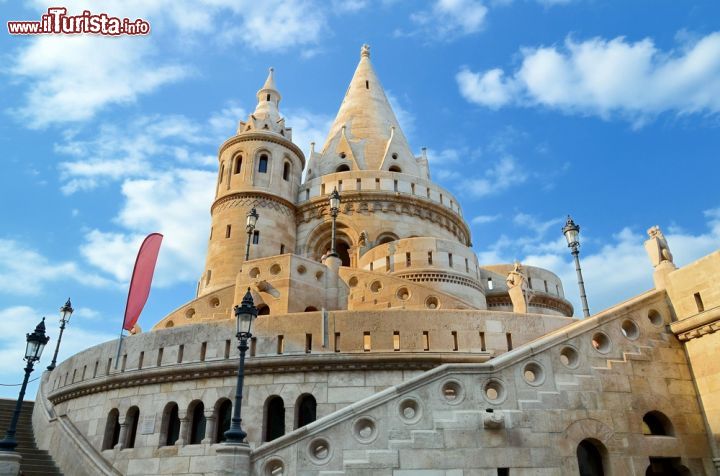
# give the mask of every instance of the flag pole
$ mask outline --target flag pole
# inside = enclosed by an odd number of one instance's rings
[[[118,362],[120,357],[122,343],[123,339],[124,323],[123,321],[123,327],[121,327],[118,344],[117,353],[115,363],[115,369],[117,370],[118,366]]]

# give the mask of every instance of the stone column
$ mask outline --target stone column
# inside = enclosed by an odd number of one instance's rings
[[[209,444],[214,443],[215,434],[216,430],[216,425],[217,421],[214,409],[205,409],[204,413],[205,415],[206,421],[205,436],[201,443],[205,444]]]
[[[20,463],[22,458],[20,454],[14,451],[0,451],[0,474],[10,476],[18,476],[20,472]]]
[[[177,446],[184,446],[188,439],[188,433],[190,429],[188,423],[189,423],[189,419],[186,414],[182,416],[179,416],[180,424],[180,428],[179,435],[178,439],[175,444]]]
[[[250,476],[251,472],[250,461],[250,457],[251,449],[247,443],[233,444],[224,443],[216,449],[216,460],[215,476]]]
[[[127,421],[125,417],[119,417],[120,430],[119,435],[118,442],[113,449],[122,450],[125,446],[127,435]]]

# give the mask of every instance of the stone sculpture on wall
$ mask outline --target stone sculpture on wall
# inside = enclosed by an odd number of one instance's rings
[[[516,261],[513,270],[507,275],[506,282],[510,298],[513,305],[513,312],[518,313],[527,313],[528,294],[527,281],[526,277],[521,271],[520,263]]]
[[[667,241],[658,225],[652,227],[647,231],[649,238],[645,243],[645,247],[647,252],[654,267],[658,266],[664,262],[668,262],[674,266],[673,257],[669,249]]]

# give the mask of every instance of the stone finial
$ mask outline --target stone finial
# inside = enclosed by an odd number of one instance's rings
[[[656,267],[666,261],[673,265],[673,257],[669,249],[667,241],[658,225],[652,227],[647,231],[649,238],[645,243],[645,246],[653,266]]]
[[[370,46],[367,44],[363,44],[361,48],[361,58],[365,57],[368,58],[370,57]]]

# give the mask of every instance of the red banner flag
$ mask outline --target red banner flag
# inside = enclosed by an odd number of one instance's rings
[[[146,237],[141,246],[137,256],[130,284],[124,318],[123,329],[130,331],[136,323],[148,298],[155,267],[163,236],[158,233],[152,233]]]

